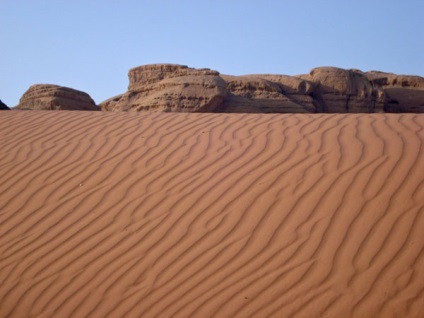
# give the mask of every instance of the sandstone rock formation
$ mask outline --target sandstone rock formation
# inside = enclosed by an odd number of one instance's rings
[[[290,113],[315,112],[315,106],[306,89],[307,82],[297,78],[287,79],[282,76],[253,75],[241,76],[233,76],[223,75],[222,77],[225,81],[228,94],[220,108],[218,110],[225,112],[251,112],[274,113]]]
[[[133,68],[128,72],[129,82],[128,91],[106,100],[99,105],[103,110],[114,111],[161,111],[184,112],[227,112],[284,113],[351,113],[394,112],[424,112],[424,78],[416,76],[407,76],[376,72],[363,72],[359,70],[347,70],[334,67],[321,67],[313,69],[307,74],[295,76],[264,74],[239,76],[223,75],[209,69],[196,69],[174,64],[154,64]]]
[[[315,101],[319,104],[318,109],[319,112],[330,113],[344,112],[359,113],[381,111],[384,104],[384,94],[372,85],[372,84],[362,72],[357,70],[348,70],[332,67],[322,67],[313,69],[308,75],[302,75],[298,77],[311,81],[315,84],[315,88],[313,94]]]
[[[102,110],[115,111],[157,111],[166,112],[170,111],[175,112],[214,112],[222,103],[224,98],[227,94],[226,88],[226,84],[220,76],[218,72],[208,69],[195,69],[180,65],[168,64],[154,64],[133,68],[128,72],[129,82],[128,92],[109,99],[103,102],[99,105]]]
[[[104,101],[99,105],[103,110],[112,111],[162,111],[185,112],[262,112],[280,113],[295,112],[316,112],[315,102],[311,96],[313,84],[298,78],[281,75],[260,75],[238,76],[221,75],[216,71],[205,69],[196,69],[181,65],[169,64],[154,64],[133,68],[128,72],[129,82],[128,91]]]
[[[10,108],[0,100],[0,110],[9,110]]]
[[[41,110],[101,110],[99,108],[87,93],[70,88],[48,84],[39,84],[35,85],[32,85],[22,96],[16,109]]]
[[[51,110],[84,110],[131,111],[188,112],[266,113],[362,113],[385,112],[405,112],[424,113],[424,77],[400,75],[375,71],[365,72],[353,69],[344,69],[333,67],[320,67],[312,69],[309,74],[293,76],[272,74],[245,75],[241,76],[221,75],[216,71],[205,68],[197,69],[175,64],[152,64],[133,68],[128,71],[129,82],[128,91],[103,101],[98,108],[88,94],[71,88],[47,84],[32,85],[22,97],[16,109]],[[0,110],[9,108],[0,101]]]
[[[375,86],[379,87],[384,91],[386,99],[384,107],[384,112],[411,112],[420,113],[424,112],[424,78],[417,76],[412,76],[398,75],[382,72],[373,71],[365,73],[365,75],[370,82]]]

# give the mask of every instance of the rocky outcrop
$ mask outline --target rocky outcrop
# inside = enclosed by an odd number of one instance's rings
[[[128,72],[129,82],[128,91],[104,101],[99,105],[103,111],[135,111],[188,112],[258,112],[265,113],[270,112],[274,113],[301,112],[315,112],[316,110],[313,98],[310,96],[312,84],[302,79],[280,75],[260,75],[238,76],[221,75],[216,71],[208,69],[196,69],[181,65],[169,64],[154,64],[133,68]]]
[[[384,106],[384,112],[424,112],[424,78],[417,76],[409,76],[373,71],[366,73],[364,74],[367,78],[375,87],[379,87],[384,91],[386,99]]]
[[[416,76],[403,76],[379,72],[364,72],[352,69],[348,70],[332,67],[321,67],[312,69],[309,74],[294,76],[265,74],[240,76],[222,75],[210,69],[196,69],[174,64],[154,64],[133,68],[128,72],[129,82],[128,91],[102,102],[100,106],[103,110],[114,111],[209,112],[220,112],[293,113],[362,113],[385,112],[424,112],[424,78]]]
[[[249,112],[272,113],[298,113],[315,112],[315,106],[312,99],[308,94],[306,81],[299,79],[281,76],[263,75],[231,76],[225,75],[221,77],[225,80],[228,94],[224,100],[224,103],[217,109],[223,112]]]
[[[0,110],[10,110],[10,108],[0,100]]]
[[[256,75],[256,76],[278,84],[281,88],[285,95],[291,100],[296,103],[300,105],[308,111],[313,112],[317,111],[317,105],[313,98],[314,90],[314,84],[311,82],[294,76],[282,75]]]
[[[317,107],[318,112],[331,113],[337,113],[341,112],[352,113],[364,113],[379,112],[383,110],[385,99],[384,92],[380,89],[374,86],[360,70],[348,70],[332,67],[321,67],[313,69],[308,75],[301,75],[300,78],[308,80],[315,85],[313,96],[318,106]]]
[[[102,110],[115,111],[146,111],[177,112],[214,112],[222,103],[224,98],[227,94],[226,88],[226,84],[220,76],[218,72],[208,69],[196,69],[181,65],[167,64],[154,64],[134,68],[130,70],[128,74],[129,80],[128,92],[109,99],[99,104]]]
[[[31,86],[22,96],[16,109],[39,110],[101,110],[87,93],[70,88],[48,84],[37,84]]]

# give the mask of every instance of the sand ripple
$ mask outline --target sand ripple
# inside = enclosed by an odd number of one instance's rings
[[[162,114],[75,112],[45,112],[10,111],[0,113],[0,317],[423,317],[424,300],[424,116],[411,114],[278,114]]]

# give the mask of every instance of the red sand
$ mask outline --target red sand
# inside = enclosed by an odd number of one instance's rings
[[[424,317],[424,115],[404,114],[324,114],[316,115],[113,113],[89,112],[3,111],[0,117],[0,317]]]

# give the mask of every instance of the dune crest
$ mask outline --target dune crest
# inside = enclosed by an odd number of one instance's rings
[[[0,317],[418,317],[422,316],[424,295],[424,116],[415,114],[220,114],[12,111],[0,113]]]

